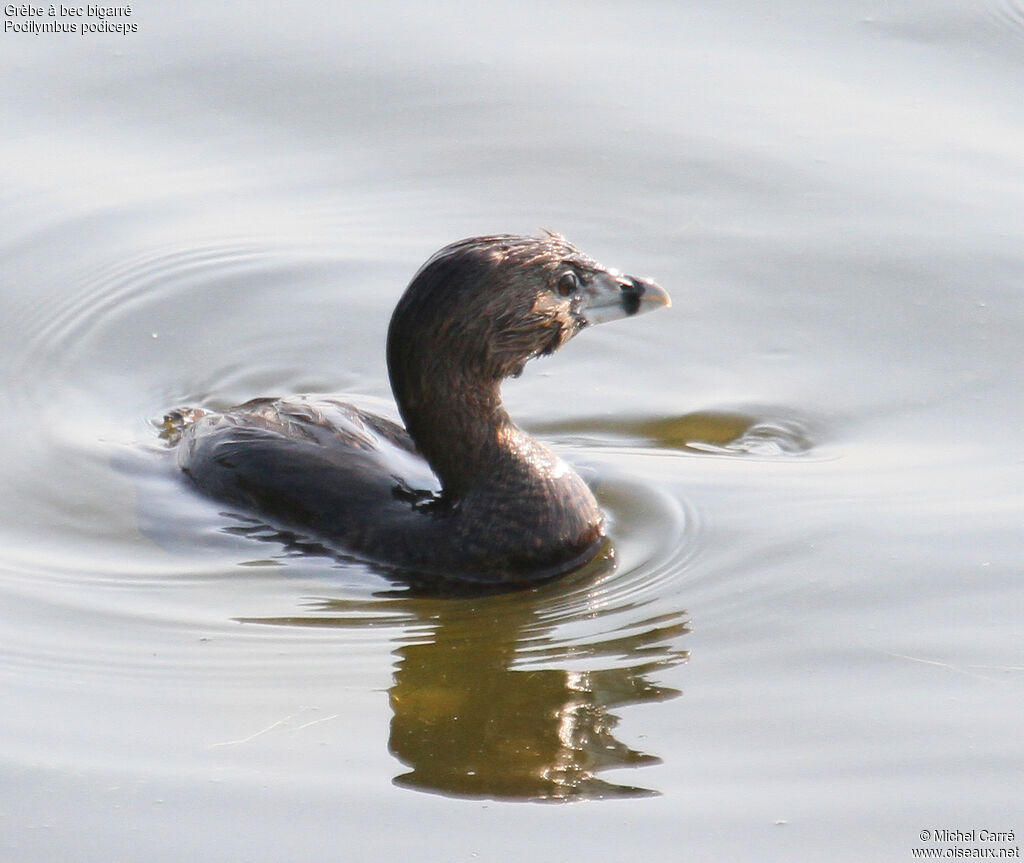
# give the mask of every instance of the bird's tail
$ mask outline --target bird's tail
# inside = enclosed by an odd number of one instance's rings
[[[193,423],[206,414],[206,411],[196,408],[183,407],[176,408],[165,414],[162,421],[158,426],[160,438],[172,446],[177,444],[185,428]]]

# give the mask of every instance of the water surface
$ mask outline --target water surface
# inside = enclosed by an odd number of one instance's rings
[[[796,1],[780,6],[522,4],[514,14],[466,3],[361,7],[138,5],[138,33],[114,38],[3,33],[0,153],[0,389],[0,610],[4,647],[0,659],[0,848],[10,860],[325,860],[371,854],[383,859],[909,859],[925,828],[1021,831],[1024,569],[1024,299],[1023,10],[1017,2],[823,5]],[[409,277],[433,250],[463,235],[556,228],[605,264],[656,277],[674,296],[671,311],[590,331],[504,389],[510,412],[587,475],[609,515],[611,547],[584,571],[531,593],[456,599],[411,595],[366,565],[317,554],[192,495],[175,474],[155,428],[166,409],[296,392],[349,393],[393,413],[382,354],[389,313]]]

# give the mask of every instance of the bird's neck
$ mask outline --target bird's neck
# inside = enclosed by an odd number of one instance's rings
[[[475,379],[454,370],[438,375],[436,371],[429,381],[393,382],[396,400],[410,435],[440,480],[445,498],[457,500],[476,488],[521,484],[528,475],[533,454],[530,443],[536,443],[512,423],[501,401],[500,382]]]

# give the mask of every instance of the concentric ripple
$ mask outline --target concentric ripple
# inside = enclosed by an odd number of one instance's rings
[[[686,577],[704,542],[698,513],[658,484],[630,478],[627,459],[657,446],[651,438],[631,439],[619,454],[580,425],[554,437],[569,459],[588,463],[609,523],[610,542],[596,560],[566,578],[527,591],[462,598],[418,595],[365,563],[329,555],[312,543],[222,511],[181,482],[152,422],[174,404],[222,404],[261,394],[311,387],[361,389],[358,372],[342,379],[328,370],[329,350],[344,352],[344,322],[323,327],[325,285],[360,282],[362,263],[319,260],[253,243],[223,242],[185,249],[156,249],[85,273],[56,301],[30,303],[18,312],[10,403],[20,422],[7,487],[26,501],[7,526],[19,535],[7,559],[17,570],[0,581],[8,605],[25,604],[25,621],[65,620],[58,646],[47,628],[26,622],[0,671],[25,679],[43,670],[50,681],[87,680],[91,694],[119,693],[126,684],[144,682],[156,701],[186,685],[232,690],[241,704],[262,702],[279,675],[310,684],[341,675],[350,681],[393,669],[389,747],[407,770],[394,779],[398,785],[447,794],[534,799],[644,795],[652,789],[601,780],[599,770],[657,763],[657,756],[628,747],[614,735],[618,707],[677,696],[662,678],[687,658]],[[345,305],[358,309],[361,297],[345,297]],[[383,300],[369,293],[375,317]],[[248,739],[232,729],[221,740]]]
[[[338,557],[306,539],[223,510],[184,484],[153,423],[166,409],[185,403],[212,407],[272,393],[333,389],[370,390],[367,405],[379,411],[383,369],[366,389],[357,370],[340,379],[333,367],[359,367],[352,339],[365,335],[365,320],[387,319],[384,296],[365,291],[343,299],[348,310],[375,303],[346,334],[343,314],[324,325],[327,287],[378,279],[359,262],[318,259],[253,243],[224,242],[186,249],[159,249],[86,273],[58,304],[31,304],[19,314],[12,403],[23,421],[8,486],[27,501],[17,514],[19,541],[9,556],[19,572],[0,583],[9,604],[27,604],[26,620],[66,619],[59,648],[46,628],[27,624],[1,671],[26,679],[42,669],[51,681],[87,680],[91,692],[118,694],[126,684],[144,682],[157,701],[198,684],[244,708],[265,701],[279,677],[318,691],[324,679],[364,682],[388,673],[389,749],[402,768],[393,781],[402,787],[460,796],[555,800],[648,795],[656,789],[603,779],[603,770],[656,764],[659,756],[628,746],[615,734],[621,708],[675,698],[674,669],[688,661],[688,593],[709,540],[700,510],[637,466],[650,458],[715,456],[773,461],[820,457],[821,435],[813,421],[784,409],[712,410],[666,417],[572,419],[530,430],[553,443],[588,476],[608,517],[609,542],[593,562],[566,577],[530,590],[477,596],[424,595],[364,562]],[[228,758],[235,743],[252,739],[243,725],[211,734],[207,746]]]
[[[140,409],[139,394],[146,398],[145,408],[173,395],[186,397],[217,388],[230,398],[232,390],[267,372],[263,359],[285,335],[236,312],[259,303],[281,285],[281,300],[316,282],[318,266],[288,252],[256,243],[226,242],[198,247],[153,249],[129,259],[107,263],[82,276],[58,303],[43,298],[23,311],[17,326],[21,336],[21,351],[13,359],[14,393],[36,407],[50,405],[66,414],[69,409],[102,405],[116,410],[127,403]],[[178,393],[184,383],[192,391]],[[252,349],[257,336],[260,350]],[[67,404],[78,396],[79,404]]]

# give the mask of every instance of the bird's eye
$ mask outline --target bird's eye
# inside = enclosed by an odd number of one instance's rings
[[[578,287],[578,279],[575,273],[570,270],[560,276],[557,286],[558,293],[563,297],[568,297],[576,291]]]

